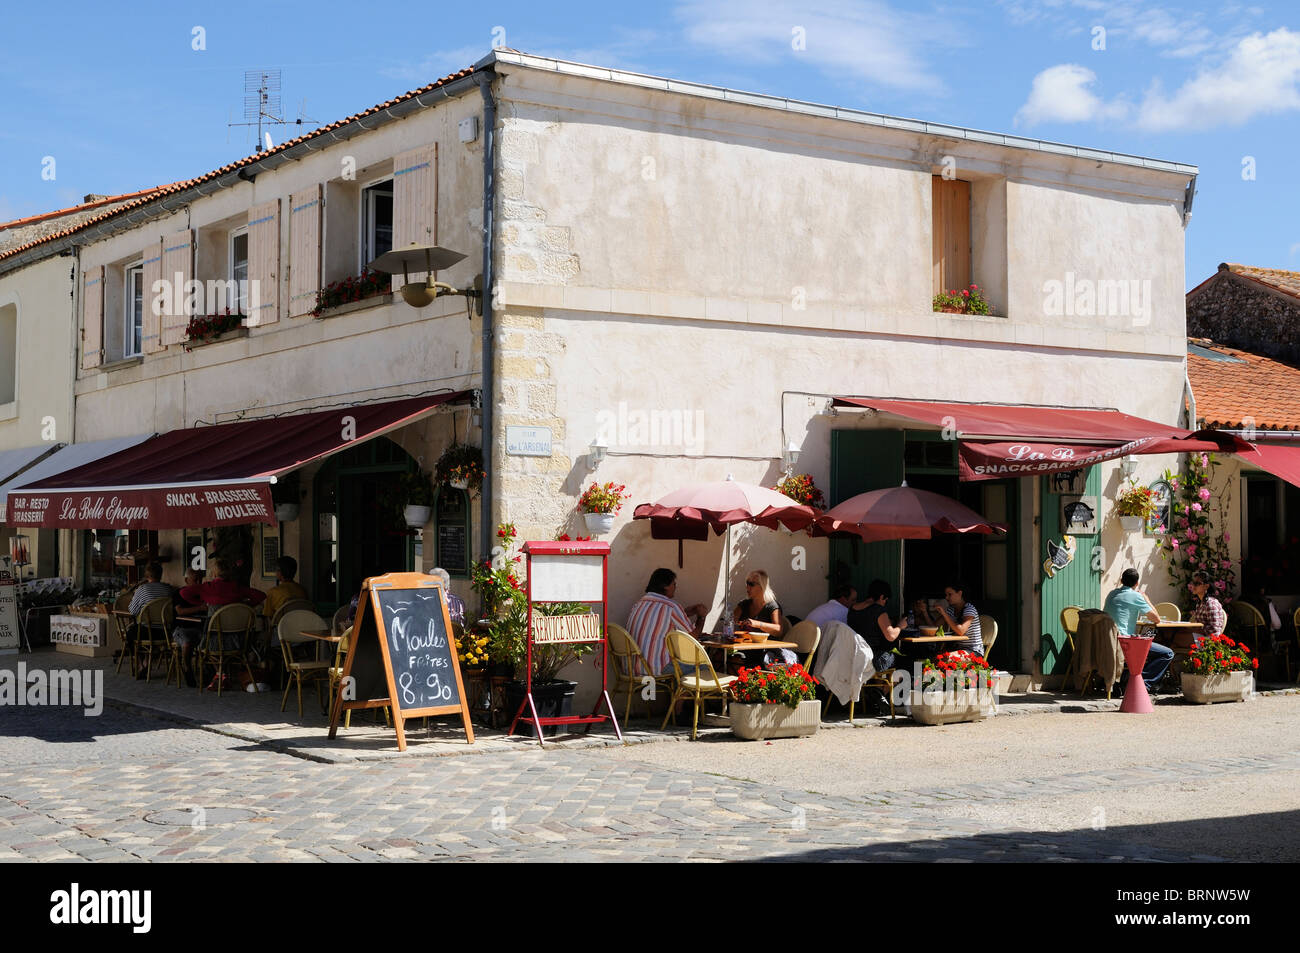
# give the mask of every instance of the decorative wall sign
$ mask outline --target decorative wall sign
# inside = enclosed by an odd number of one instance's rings
[[[261,575],[263,579],[275,579],[281,548],[279,525],[261,525]]]
[[[1098,502],[1096,495],[1064,495],[1060,497],[1061,505],[1061,514],[1060,525],[1063,532],[1075,535],[1095,535],[1097,531]]]
[[[1062,544],[1058,545],[1052,539],[1047,541],[1048,558],[1043,562],[1043,569],[1048,578],[1053,578],[1057,572],[1063,569],[1071,563],[1075,555],[1076,543],[1072,536],[1066,534],[1062,539]]]
[[[1163,480],[1158,480],[1151,483],[1148,487],[1153,491],[1156,508],[1156,512],[1151,518],[1147,520],[1144,529],[1144,536],[1163,536],[1169,525],[1171,514],[1171,489],[1169,483]]]
[[[1085,492],[1089,468],[1081,467],[1072,470],[1060,471],[1050,474],[1047,478],[1051,493],[1059,494],[1081,494]]]

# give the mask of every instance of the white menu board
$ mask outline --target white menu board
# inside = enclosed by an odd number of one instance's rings
[[[8,570],[0,570],[0,654],[16,654],[19,649],[20,632],[19,634],[15,580]]]
[[[531,589],[531,597],[534,602],[594,602],[604,598],[603,556],[597,555],[584,556],[536,555],[531,558],[529,566]]]

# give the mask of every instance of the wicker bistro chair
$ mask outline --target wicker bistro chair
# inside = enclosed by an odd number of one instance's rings
[[[815,653],[820,644],[821,630],[816,624],[806,620],[802,620],[793,626],[785,636],[785,640],[796,643],[797,647],[794,651],[800,658],[800,663],[804,669],[810,671]]]
[[[1271,635],[1269,623],[1253,605],[1242,599],[1236,599],[1228,607],[1228,618],[1236,627],[1236,638],[1240,641],[1246,641],[1254,653],[1259,656],[1271,650]]]
[[[134,647],[132,670],[138,672],[142,660],[145,667],[146,681],[151,681],[154,659],[166,659],[168,666],[165,670],[164,685],[170,676],[173,653],[170,635],[175,619],[173,603],[169,596],[149,601],[140,611],[136,619],[137,635]]]
[[[980,614],[979,619],[984,651],[984,658],[988,660],[998,636],[998,623],[992,616],[985,614]]]
[[[667,634],[667,643],[674,674],[675,686],[661,729],[665,729],[670,718],[675,722],[676,706],[679,701],[690,699],[694,704],[691,740],[697,738],[700,703],[706,699],[715,698],[727,702],[727,688],[736,680],[735,676],[717,674],[703,646],[690,635],[679,630],[673,630]],[[683,666],[694,666],[692,674],[684,674]]]
[[[335,653],[332,666],[328,670],[329,692],[329,713],[332,718],[339,691],[339,685],[342,680],[353,627],[348,626],[340,633],[340,640],[335,647]],[[351,709],[344,712],[344,727],[350,727],[350,721]]]
[[[1182,621],[1180,608],[1175,604],[1168,602],[1161,602],[1154,605],[1154,609],[1160,617],[1162,621],[1171,622]]]
[[[608,622],[607,629],[610,653],[613,659],[613,670],[616,677],[616,683],[612,690],[616,696],[619,691],[626,691],[625,724],[630,716],[631,703],[635,693],[642,691],[649,684],[653,684],[655,694],[647,702],[647,715],[650,710],[650,702],[661,687],[668,688],[674,681],[674,674],[658,674],[651,672],[650,667],[635,641],[624,627]]]
[[[256,612],[252,607],[242,603],[234,603],[218,607],[210,615],[195,654],[198,688],[201,693],[204,689],[204,665],[215,667],[218,698],[222,692],[227,663],[231,660],[242,664],[251,682],[253,676],[247,653],[256,621]]]
[[[1077,632],[1081,607],[1069,606],[1062,609],[1060,615],[1060,623],[1071,651],[1071,657],[1062,681],[1061,687],[1062,691],[1068,691],[1072,677],[1078,675],[1076,667],[1076,649],[1074,637]]]
[[[128,639],[131,627],[135,624],[136,618],[129,610],[132,595],[131,591],[124,591],[116,599],[111,610],[112,621],[121,644],[121,648],[117,655],[115,673],[120,674],[122,663],[127,657]]]
[[[282,699],[281,712],[285,710],[290,689],[296,685],[299,717],[303,717],[302,702],[303,681],[314,682],[323,713],[328,711],[322,688],[333,685],[330,661],[319,658],[320,640],[301,634],[305,630],[325,630],[328,624],[313,611],[300,609],[283,612],[276,633],[276,637],[281,649],[285,671],[288,681]],[[304,660],[295,658],[294,647],[309,644],[312,648],[313,658]]]

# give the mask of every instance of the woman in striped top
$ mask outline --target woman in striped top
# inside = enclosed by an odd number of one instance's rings
[[[628,623],[628,631],[651,667],[651,674],[664,674],[672,671],[666,643],[667,632],[677,629],[697,636],[701,633],[707,607],[701,603],[683,609],[673,598],[677,588],[676,574],[669,569],[659,568],[652,573],[643,597],[635,603],[630,612]],[[696,621],[693,626],[688,616],[696,616]]]

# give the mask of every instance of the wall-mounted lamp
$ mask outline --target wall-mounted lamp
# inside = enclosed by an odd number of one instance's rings
[[[452,266],[465,259],[464,254],[435,245],[419,245],[413,243],[403,248],[392,250],[370,262],[367,267],[380,272],[394,275],[400,271],[404,279],[399,291],[403,299],[411,307],[422,308],[431,303],[435,298],[447,295],[460,295],[474,301],[475,312],[482,314],[482,276],[476,277],[473,288],[458,289],[447,283],[434,280],[433,273]],[[426,280],[422,282],[410,282],[409,271],[413,269],[426,272]]]
[[[598,436],[589,446],[588,466],[589,470],[594,472],[606,458],[608,447]]]
[[[1122,458],[1120,466],[1120,473],[1122,478],[1126,480],[1132,479],[1137,471],[1138,463],[1137,459],[1134,455],[1130,454]]]
[[[792,441],[782,453],[782,465],[785,472],[788,475],[792,473],[800,454],[800,450]]]

